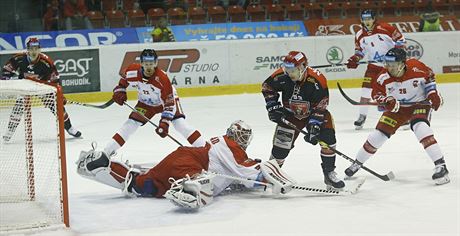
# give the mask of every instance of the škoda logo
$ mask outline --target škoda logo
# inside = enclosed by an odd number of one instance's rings
[[[200,52],[196,49],[178,49],[176,50],[156,50],[158,55],[159,59],[158,65],[160,69],[164,70],[165,72],[176,73],[180,72],[183,65],[189,63],[193,63],[197,61],[200,57]],[[122,75],[124,70],[131,64],[136,62],[140,63],[139,56],[142,51],[131,51],[126,53],[124,57],[123,62],[119,71],[119,74]]]

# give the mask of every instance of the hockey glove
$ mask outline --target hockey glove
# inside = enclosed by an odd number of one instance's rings
[[[427,98],[431,103],[432,107],[436,112],[443,104],[443,99],[437,91],[432,91],[434,92],[429,93]]]
[[[167,135],[168,137],[169,125],[170,121],[168,119],[162,118],[160,121],[158,126],[155,131],[160,137],[165,138]]]
[[[389,112],[397,113],[399,110],[400,106],[400,102],[393,97],[392,96],[388,96],[386,97],[382,96],[377,99],[376,99],[378,103],[381,103],[384,107],[386,111],[391,111]]]
[[[355,69],[357,68],[359,64],[357,63],[359,62],[361,58],[359,56],[355,55],[354,55],[352,56],[348,59],[347,65],[346,63],[347,67],[347,68],[351,69]]]
[[[273,122],[278,123],[280,123],[283,118],[285,118],[285,109],[281,104],[280,102],[269,102],[268,104],[267,102],[266,108],[268,112],[269,119]]]
[[[313,122],[308,124],[307,125],[306,129],[307,127],[308,134],[304,136],[304,140],[307,142],[311,143],[313,145],[317,145],[318,143],[318,137],[321,129],[319,123],[315,122]]]
[[[121,106],[127,101],[127,97],[126,88],[120,86],[116,86],[113,91],[113,93],[112,100]]]

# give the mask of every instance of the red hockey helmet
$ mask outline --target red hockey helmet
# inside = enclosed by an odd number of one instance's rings
[[[31,39],[30,37],[26,44],[27,48],[34,47],[39,47],[40,49],[40,43],[38,39],[39,38],[32,37]]]
[[[290,51],[283,61],[283,68],[286,74],[288,74],[290,78],[294,81],[300,80],[302,77],[307,68],[308,62],[308,60],[306,56],[303,52],[295,51]]]

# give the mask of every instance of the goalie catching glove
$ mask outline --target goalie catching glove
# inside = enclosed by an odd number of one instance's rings
[[[272,160],[264,162],[260,165],[262,174],[265,180],[272,185],[272,193],[275,194],[285,194],[292,190],[292,186],[295,185],[295,181],[284,173],[279,166],[276,160],[272,158]]]

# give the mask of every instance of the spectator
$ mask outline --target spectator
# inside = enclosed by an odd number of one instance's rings
[[[47,7],[47,9],[43,17],[45,31],[55,31],[60,29],[59,21],[60,17],[60,13],[59,4],[58,0],[51,0]]]
[[[90,21],[86,15],[88,10],[87,9],[85,2],[85,0],[65,0],[63,13],[65,20],[66,30],[72,30],[76,24],[78,26],[74,28],[83,28],[83,27],[78,27],[79,26],[84,25],[84,29],[85,28],[88,29],[93,29],[92,25]]]
[[[175,40],[174,36],[171,30],[167,26],[167,22],[166,18],[162,17],[160,17],[155,27],[152,31],[151,33],[153,41],[154,42],[174,42]]]
[[[102,0],[86,0],[86,3],[85,1],[88,11],[100,11],[102,10],[101,1]]]
[[[421,17],[419,28],[419,32],[441,31],[440,24],[440,13],[433,9],[431,5],[428,5],[427,9],[426,9],[425,13],[422,14]]]

